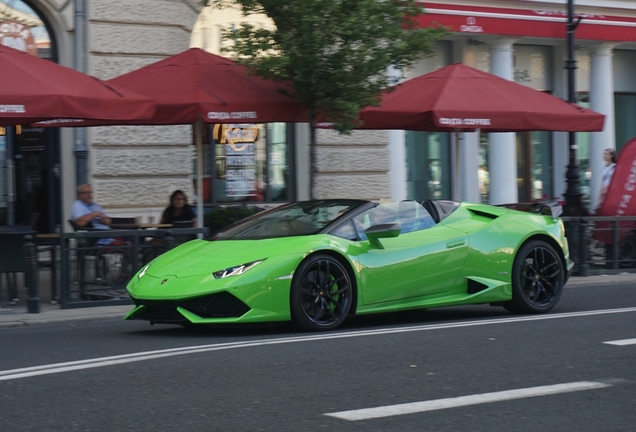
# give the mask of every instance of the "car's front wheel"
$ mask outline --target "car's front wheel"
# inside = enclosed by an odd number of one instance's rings
[[[292,283],[290,302],[292,320],[303,329],[311,331],[318,331],[333,330],[343,323],[351,307],[353,295],[353,287],[350,274],[339,261],[332,257],[324,254],[317,254],[310,257],[301,264],[296,271]]]
[[[527,243],[520,248],[514,260],[512,279],[512,300],[504,304],[505,308],[514,313],[543,313],[552,309],[558,302],[563,290],[565,277],[563,264],[558,254],[552,246],[542,240],[536,240]]]

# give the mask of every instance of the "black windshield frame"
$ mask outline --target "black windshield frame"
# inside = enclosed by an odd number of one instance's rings
[[[341,199],[331,199],[327,200],[315,200],[301,201],[281,205],[259,213],[220,230],[205,238],[210,241],[229,240],[256,240],[287,237],[314,235],[330,231],[333,227],[341,224],[343,220],[350,219],[351,215],[358,214],[361,207],[374,206],[371,202],[363,200]]]

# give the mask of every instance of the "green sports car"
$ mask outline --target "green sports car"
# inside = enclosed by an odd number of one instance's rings
[[[505,207],[437,200],[382,203],[360,200],[333,199],[304,201],[281,205],[255,215],[202,239],[192,240],[158,257],[141,269],[126,286],[136,306],[125,318],[180,325],[292,321],[304,330],[334,330],[349,316],[354,315],[469,304],[488,304],[499,305],[514,313],[544,313],[556,306],[572,268],[559,205],[549,203]]]

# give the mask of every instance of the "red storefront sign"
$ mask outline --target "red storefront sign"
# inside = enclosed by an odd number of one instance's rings
[[[602,204],[597,213],[600,216],[636,216],[636,138],[632,138],[624,147],[619,155],[614,173],[607,191],[605,199]]]
[[[596,213],[597,216],[636,216],[636,138],[632,138],[623,148],[617,159],[617,163],[604,200]],[[609,230],[611,226],[610,222],[597,222],[596,227],[598,228],[594,233],[593,237],[598,240],[608,243],[612,243],[612,237],[613,233]],[[619,239],[623,239],[636,225],[635,221],[621,221],[618,226],[620,231],[619,234]]]
[[[513,36],[524,36],[554,38],[566,38],[567,11],[561,10],[499,8],[467,5],[440,4],[424,2],[425,14],[420,15],[417,20],[422,27],[427,27],[434,23],[451,27],[454,32],[469,34],[489,34]],[[575,17],[583,17],[576,31],[576,38],[583,40],[618,41],[626,41],[636,42],[636,17],[623,17],[593,14],[583,14],[575,12]]]

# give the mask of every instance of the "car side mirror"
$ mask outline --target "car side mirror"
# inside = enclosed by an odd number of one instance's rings
[[[381,224],[372,226],[365,230],[365,234],[371,245],[376,248],[381,249],[385,249],[379,239],[384,238],[393,238],[398,236],[401,232],[401,228],[399,224],[393,223],[391,224]]]

